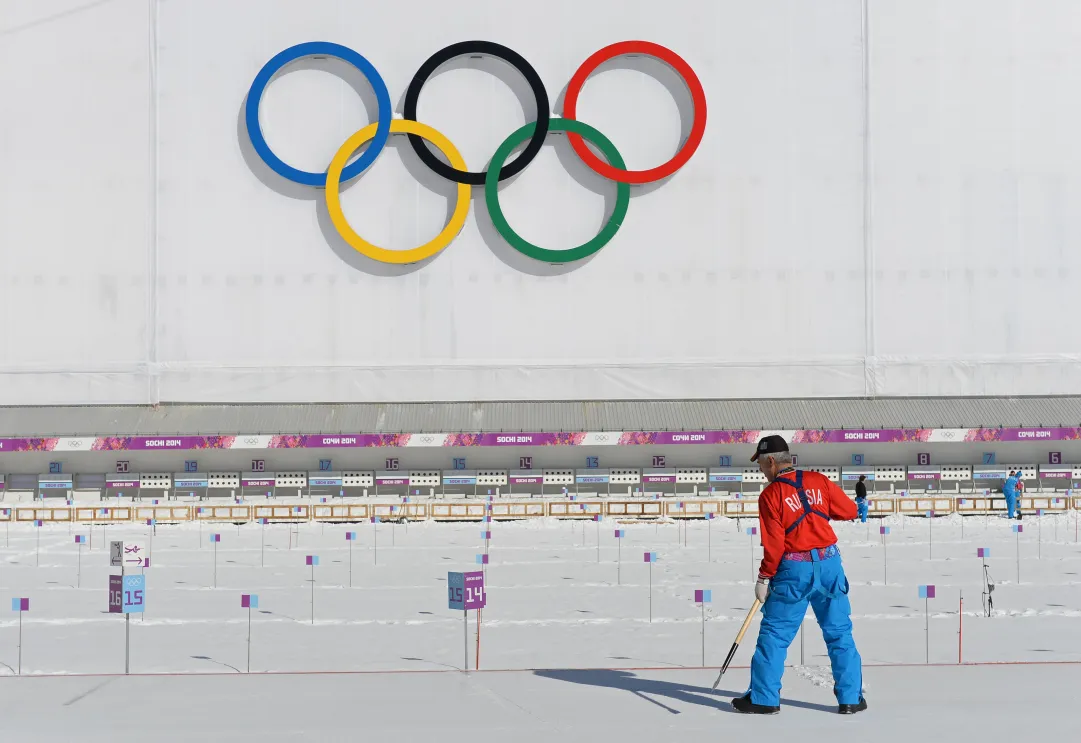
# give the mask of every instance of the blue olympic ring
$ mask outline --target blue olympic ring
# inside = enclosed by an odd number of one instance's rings
[[[279,175],[291,181],[308,186],[326,187],[327,172],[308,172],[290,166],[275,155],[267,143],[261,130],[259,115],[260,101],[272,77],[284,66],[300,58],[314,56],[326,56],[341,59],[354,67],[365,76],[374,91],[377,100],[378,116],[376,132],[368,148],[353,162],[343,169],[341,178],[343,182],[358,176],[376,160],[389,139],[392,117],[392,107],[389,92],[383,79],[373,65],[364,57],[350,48],[330,42],[306,42],[287,48],[268,61],[258,73],[249,90],[245,107],[245,122],[252,143],[256,152],[266,165]]]

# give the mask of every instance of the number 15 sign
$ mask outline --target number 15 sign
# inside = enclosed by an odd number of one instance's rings
[[[486,599],[484,585],[484,573],[480,571],[472,572],[448,572],[448,594],[449,608],[453,610],[474,610],[484,608],[486,604]]]

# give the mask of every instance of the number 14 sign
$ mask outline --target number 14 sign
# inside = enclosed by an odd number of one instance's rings
[[[480,571],[472,572],[448,572],[448,594],[449,608],[453,610],[474,610],[484,608],[486,604],[486,599],[484,585],[484,573]]]

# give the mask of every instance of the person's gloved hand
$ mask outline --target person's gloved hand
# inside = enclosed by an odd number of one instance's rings
[[[755,585],[755,595],[758,601],[764,604],[769,596],[770,588],[769,579],[760,577]]]

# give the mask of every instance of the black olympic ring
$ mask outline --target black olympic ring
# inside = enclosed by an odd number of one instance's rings
[[[537,105],[537,119],[535,129],[527,144],[515,160],[500,170],[498,180],[502,181],[520,173],[539,154],[549,130],[550,106],[547,91],[539,75],[526,59],[510,48],[493,42],[478,40],[471,40],[453,44],[438,51],[425,61],[415,74],[407,89],[403,107],[403,117],[407,120],[417,121],[417,104],[422,87],[439,66],[455,58],[470,54],[479,54],[499,58],[514,67],[525,79],[532,91]],[[487,171],[478,172],[462,171],[446,164],[430,151],[420,135],[408,134],[409,141],[417,155],[426,166],[444,178],[460,184],[484,185]]]

